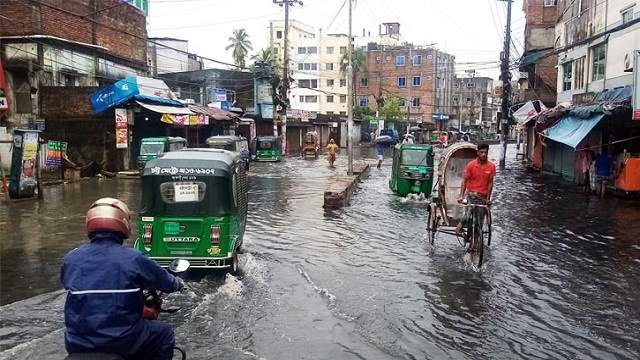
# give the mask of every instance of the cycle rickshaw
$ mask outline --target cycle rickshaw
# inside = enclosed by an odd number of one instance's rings
[[[492,221],[490,207],[485,205],[458,203],[457,199],[463,182],[463,172],[466,164],[477,157],[477,148],[475,144],[467,143],[456,143],[446,148],[441,155],[438,167],[438,176],[434,191],[434,197],[428,207],[427,232],[429,242],[433,245],[439,233],[449,234],[465,240],[469,245],[466,250],[471,253],[475,264],[479,269],[482,264],[485,240],[489,247],[491,243],[491,225]],[[466,222],[464,220],[466,207],[470,213]],[[464,222],[460,232],[458,232],[457,226],[462,221]]]

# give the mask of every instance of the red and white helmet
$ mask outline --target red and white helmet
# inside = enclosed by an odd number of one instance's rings
[[[130,234],[130,219],[131,215],[128,206],[123,202],[117,199],[107,197],[96,200],[90,207],[86,216],[86,230],[89,235],[95,232],[102,231],[118,233],[126,239]]]

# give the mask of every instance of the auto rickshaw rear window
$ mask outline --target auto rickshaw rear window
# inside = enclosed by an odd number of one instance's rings
[[[272,143],[269,141],[260,141],[259,144],[259,148],[264,149],[268,149],[272,148]]]
[[[428,161],[428,152],[423,150],[404,150],[402,153],[402,158],[401,165],[425,166],[429,165],[427,161]]]
[[[145,155],[155,155],[163,153],[165,144],[163,143],[157,142],[159,143],[142,143],[141,145],[140,154]]]
[[[203,182],[165,182],[160,185],[160,194],[163,201],[168,204],[178,203],[199,202],[203,201],[206,193],[206,184]]]

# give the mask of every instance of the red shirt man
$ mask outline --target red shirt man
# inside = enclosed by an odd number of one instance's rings
[[[496,169],[495,164],[488,160],[488,144],[479,144],[477,149],[477,158],[471,161],[465,166],[464,173],[464,178],[458,200],[461,203],[466,194],[473,195],[484,199],[485,204],[490,205],[494,178],[496,174]]]

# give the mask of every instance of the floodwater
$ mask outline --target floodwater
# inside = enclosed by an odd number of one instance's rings
[[[486,253],[482,271],[474,271],[463,258],[463,250],[455,237],[441,235],[432,249],[426,241],[426,203],[418,199],[403,199],[392,194],[386,185],[391,163],[387,157],[381,171],[373,169],[348,208],[330,212],[322,209],[323,192],[334,173],[343,173],[346,159],[341,155],[338,170],[328,169],[323,158],[316,161],[292,159],[276,164],[252,164],[250,179],[250,210],[244,253],[239,257],[244,274],[238,278],[218,273],[188,279],[189,291],[168,296],[167,303],[183,307],[179,313],[164,317],[176,326],[177,344],[187,349],[189,359],[533,359],[640,359],[640,209],[637,202],[609,197],[603,200],[580,193],[576,187],[551,175],[527,173],[518,163],[509,162],[506,170],[497,173],[492,247]],[[83,218],[86,207],[98,196],[118,196],[136,208],[140,184],[134,180],[96,180],[47,188],[45,202],[0,203],[1,255],[0,359],[64,359],[62,310],[65,293],[59,289],[58,268],[62,254],[83,242]],[[492,147],[490,158],[497,159],[498,149]],[[363,151],[373,164],[373,152]]]

